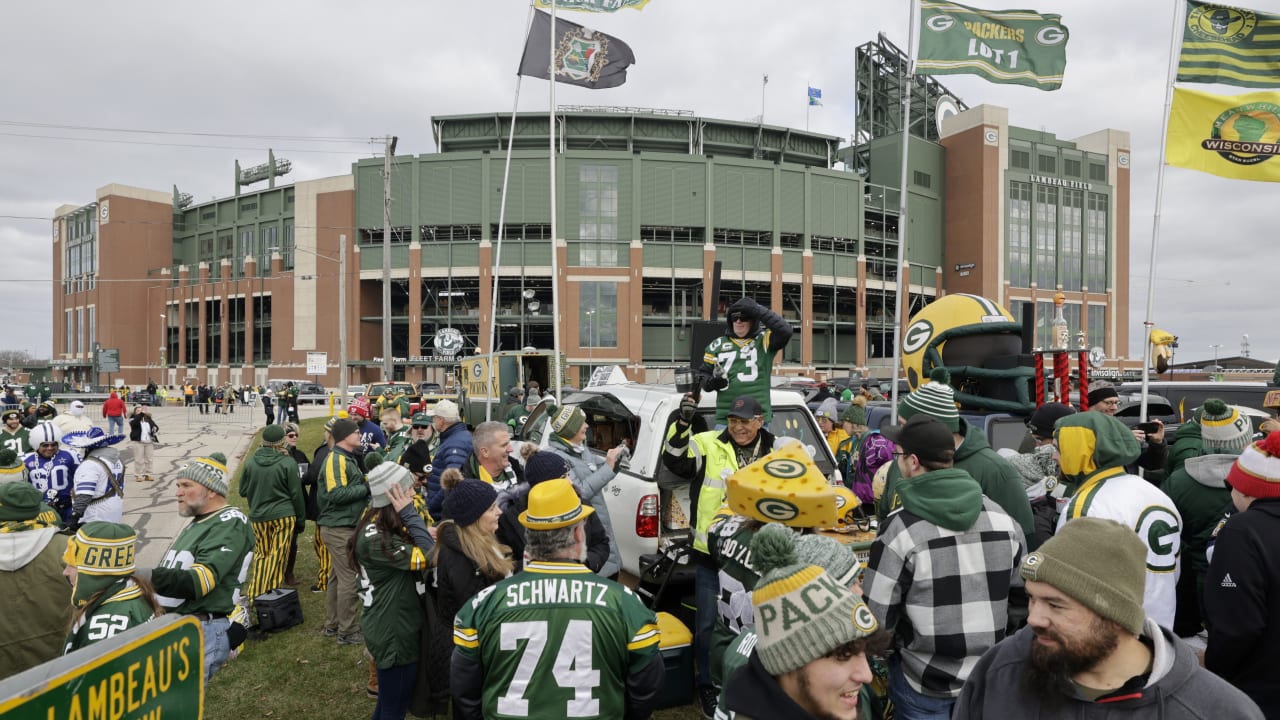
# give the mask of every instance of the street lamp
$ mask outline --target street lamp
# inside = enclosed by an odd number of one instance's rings
[[[521,313],[521,321],[520,350],[524,350],[527,345],[526,340],[526,324],[525,311],[532,313],[536,312],[540,306],[540,302],[536,299],[536,295],[534,289],[526,289],[522,292]]]
[[[159,314],[160,322],[160,340],[159,351],[160,365],[162,372],[167,369],[166,362],[167,332],[166,323],[166,313]],[[162,383],[163,385],[163,376]]]
[[[1214,353],[1213,360],[1212,372],[1216,375],[1219,369],[1218,364],[1218,350],[1224,346],[1221,344],[1212,344],[1210,346]]]
[[[585,311],[588,321],[588,340],[589,362],[589,377],[594,371],[594,361],[593,354],[595,343],[595,324],[596,310],[593,309]]]

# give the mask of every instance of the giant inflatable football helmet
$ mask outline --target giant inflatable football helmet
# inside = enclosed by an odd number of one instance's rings
[[[930,303],[912,317],[902,337],[901,353],[904,372],[911,392],[927,381],[935,368],[944,367],[949,371],[958,403],[967,408],[1028,414],[1034,410],[1034,398],[1029,397],[1035,370],[1023,364],[1021,327],[1004,307],[986,298],[969,294],[949,294]]]

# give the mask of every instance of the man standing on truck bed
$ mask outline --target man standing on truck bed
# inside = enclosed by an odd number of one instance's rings
[[[708,376],[704,383],[705,390],[718,392],[716,414],[716,425],[723,428],[726,424],[731,404],[740,396],[750,395],[762,405],[764,423],[768,425],[772,416],[770,397],[770,380],[774,358],[788,343],[794,330],[781,316],[747,297],[743,297],[731,305],[726,315],[727,334],[711,342],[704,352],[704,370]]]

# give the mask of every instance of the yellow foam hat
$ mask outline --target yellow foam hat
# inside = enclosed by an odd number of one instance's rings
[[[828,483],[803,447],[798,443],[791,443],[738,470],[727,479],[726,502],[735,513],[764,522],[778,522],[794,527],[835,527],[838,512],[835,488]]]

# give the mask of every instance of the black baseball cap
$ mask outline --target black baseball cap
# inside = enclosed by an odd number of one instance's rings
[[[914,414],[904,425],[886,427],[881,431],[884,436],[898,445],[904,452],[915,455],[922,461],[949,462],[954,459],[955,449],[955,439],[949,427],[938,419],[923,413]]]
[[[728,412],[728,416],[743,419],[751,419],[757,416],[763,416],[763,409],[759,402],[751,395],[742,395],[734,400]]]

